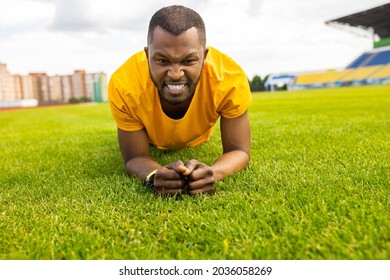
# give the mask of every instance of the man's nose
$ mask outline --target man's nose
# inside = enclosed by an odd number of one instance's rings
[[[173,80],[179,80],[184,74],[184,72],[179,64],[172,64],[172,65],[168,71],[168,77],[172,79]]]

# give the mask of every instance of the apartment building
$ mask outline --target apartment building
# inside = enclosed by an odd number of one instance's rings
[[[98,73],[87,73],[83,70],[75,70],[73,74],[67,75],[58,75],[50,76],[45,73],[31,73],[24,75],[11,74],[8,70],[6,64],[0,62],[0,107],[21,107],[42,105],[55,104],[60,104],[80,101],[107,102],[107,83],[106,74],[102,72]]]
[[[5,101],[12,101],[16,99],[18,99],[17,93],[15,89],[14,78],[9,72],[7,68],[6,64],[0,63],[0,100]]]

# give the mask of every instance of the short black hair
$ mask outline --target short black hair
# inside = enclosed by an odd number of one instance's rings
[[[203,20],[199,14],[193,10],[189,8],[179,5],[173,5],[166,7],[162,8],[155,13],[152,17],[149,24],[148,35],[148,44],[152,42],[153,38],[153,33],[156,27],[159,26],[166,31],[176,36],[181,34],[194,26],[196,28],[199,36],[200,41],[202,44],[206,44],[206,37],[205,26]]]

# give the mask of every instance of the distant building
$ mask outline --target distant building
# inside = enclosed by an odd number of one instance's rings
[[[107,81],[106,74],[102,72],[98,73],[87,73],[83,70],[75,70],[73,74],[67,75],[61,75],[49,76],[45,73],[31,73],[27,75],[12,75],[7,69],[6,64],[0,63],[0,107],[21,107],[42,105],[55,104],[60,104],[79,101],[104,102],[108,101],[107,94]]]
[[[279,89],[284,88],[288,90],[294,82],[295,78],[296,78],[294,74],[270,74],[268,78],[265,83],[265,87],[267,91],[275,91]]]
[[[19,77],[19,79],[21,87],[21,97],[23,100],[27,100],[34,99],[34,95],[33,88],[32,80],[30,76],[16,75],[14,75]]]
[[[50,97],[52,102],[57,103],[65,103],[67,100],[63,98],[62,87],[62,81],[61,76],[57,75],[53,76],[50,76],[49,79]]]
[[[65,76],[60,76],[61,80],[62,97],[63,101],[64,102],[68,102],[72,96],[72,91],[73,93],[72,87],[73,89],[72,82],[72,77],[71,75],[67,75]]]
[[[88,97],[86,91],[86,87],[85,76],[86,74],[84,70],[75,70],[74,74],[72,76],[73,89],[73,93],[72,97],[79,99],[83,97]]]
[[[54,103],[52,99],[51,100],[50,87],[49,78],[47,74],[45,73],[30,73],[29,76],[31,77],[32,81],[33,90],[34,98],[38,100],[39,105],[50,104]]]
[[[17,99],[17,94],[15,90],[14,79],[12,75],[9,72],[7,68],[6,64],[0,63],[0,100],[5,101],[11,101]]]
[[[105,102],[108,100],[107,95],[107,81],[106,74],[104,73],[89,73],[91,74],[86,74],[86,93],[88,97],[92,100],[96,102]]]

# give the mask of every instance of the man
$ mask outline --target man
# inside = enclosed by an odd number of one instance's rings
[[[187,188],[190,195],[214,192],[214,182],[244,168],[248,164],[250,157],[250,127],[247,112],[251,99],[248,80],[241,68],[230,58],[213,48],[207,48],[204,22],[196,12],[183,6],[169,6],[157,11],[151,18],[148,31],[147,46],[144,50],[134,55],[121,66],[111,77],[108,90],[111,110],[118,127],[119,146],[129,175],[136,175],[152,187],[156,194],[165,195],[182,194]],[[162,149],[177,149],[196,146],[208,140],[219,117],[223,150],[223,154],[210,166],[195,159],[184,162],[178,160],[162,167],[151,157],[150,144]]]

